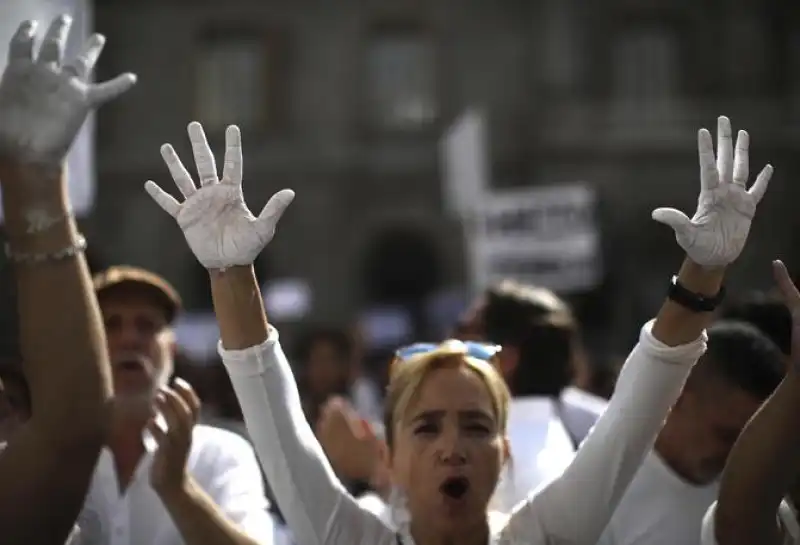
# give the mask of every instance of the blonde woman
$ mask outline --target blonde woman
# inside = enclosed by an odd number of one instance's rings
[[[730,132],[720,132],[718,169],[709,131],[699,132],[702,185],[698,209],[692,220],[674,209],[658,209],[652,216],[672,227],[687,257],[656,319],[643,327],[639,344],[631,351],[608,409],[563,475],[519,505],[506,520],[490,525],[486,509],[504,464],[511,463],[506,432],[509,395],[491,361],[499,347],[450,341],[437,345],[416,346],[396,352],[386,406],[387,462],[395,491],[392,503],[396,532],[355,502],[336,478],[303,414],[294,377],[279,343],[277,331],[268,324],[251,263],[273,236],[277,222],[295,194],[287,189],[276,194],[256,218],[249,212],[241,193],[242,163],[240,134],[236,127],[228,127],[223,178],[218,180],[213,156],[200,125],[194,122],[188,127],[201,184],[197,187],[169,144],[161,152],[185,200],[182,204],[148,181],[145,188],[162,208],[175,217],[197,259],[209,270],[215,309],[221,332],[220,352],[230,375],[261,463],[296,542],[303,545],[479,545],[506,543],[544,544],[549,543],[594,544],[658,432],[689,371],[705,348],[704,330],[722,291],[723,268],[737,258],[745,243],[756,205],[765,191],[772,169],[766,168],[749,191],[745,187],[748,137],[740,136],[735,164]]]

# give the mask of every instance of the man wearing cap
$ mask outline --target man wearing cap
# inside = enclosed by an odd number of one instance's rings
[[[95,275],[94,284],[105,326],[114,387],[113,416],[107,446],[101,454],[84,508],[78,519],[82,540],[91,543],[139,545],[218,544],[272,544],[273,524],[264,491],[261,473],[251,446],[239,436],[224,430],[196,424],[200,404],[192,388],[178,377],[170,384],[175,346],[172,323],[181,307],[180,296],[167,281],[152,272],[130,266],[116,266]]]

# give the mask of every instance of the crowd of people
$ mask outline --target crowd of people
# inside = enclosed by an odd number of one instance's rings
[[[0,81],[0,173],[8,257],[14,268],[18,302],[21,371],[4,365],[0,429],[0,541],[10,544],[129,545],[474,545],[526,544],[637,545],[800,545],[796,499],[800,444],[793,433],[800,407],[800,293],[780,260],[773,262],[776,291],[764,294],[725,294],[724,273],[740,256],[773,171],[768,164],[749,187],[749,134],[740,130],[734,141],[729,119],[718,118],[716,152],[710,131],[699,130],[700,193],[693,217],[671,208],[655,209],[653,219],[671,228],[686,257],[673,277],[665,276],[663,305],[642,328],[607,401],[586,391],[586,357],[577,320],[568,305],[549,290],[508,281],[488,288],[454,326],[452,338],[398,348],[386,369],[386,392],[348,367],[323,363],[350,360],[353,348],[345,333],[320,329],[302,340],[292,354],[307,365],[293,368],[266,313],[253,266],[295,196],[288,188],[275,194],[256,217],[246,205],[242,191],[242,138],[236,125],[227,128],[221,177],[200,123],[187,126],[198,177],[197,184],[169,143],[160,151],[181,196],[177,199],[150,180],[144,186],[157,205],[174,218],[195,258],[207,270],[220,337],[218,351],[236,397],[244,425],[212,425],[195,388],[176,370],[173,322],[181,310],[181,297],[167,281],[150,271],[118,265],[91,276],[84,257],[87,241],[79,232],[66,191],[63,161],[87,115],[137,83],[132,73],[96,85],[90,79],[105,39],[94,34],[77,58],[63,59],[70,18],[53,20],[36,49],[36,23],[23,21],[10,43],[8,65]]]

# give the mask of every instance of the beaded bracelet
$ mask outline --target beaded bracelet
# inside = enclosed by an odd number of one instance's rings
[[[39,264],[50,261],[58,261],[70,258],[82,253],[87,249],[87,242],[84,236],[79,234],[74,244],[54,252],[44,253],[14,253],[8,244],[5,245],[5,254],[11,261],[18,264],[33,265]]]

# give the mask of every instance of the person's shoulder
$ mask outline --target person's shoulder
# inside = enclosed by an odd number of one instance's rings
[[[250,460],[255,458],[254,450],[251,444],[238,434],[218,427],[199,424],[194,427],[192,441],[192,454],[206,463],[212,461],[221,462],[234,459],[240,460],[245,459]]]
[[[240,435],[232,431],[215,426],[204,424],[197,424],[193,430],[193,442],[197,442],[198,445],[208,446],[223,445],[227,448],[231,447],[235,447],[251,449],[249,442]]]
[[[561,401],[566,407],[575,411],[586,413],[595,417],[599,417],[606,409],[609,402],[605,399],[575,387],[569,387],[564,389],[561,395]]]

